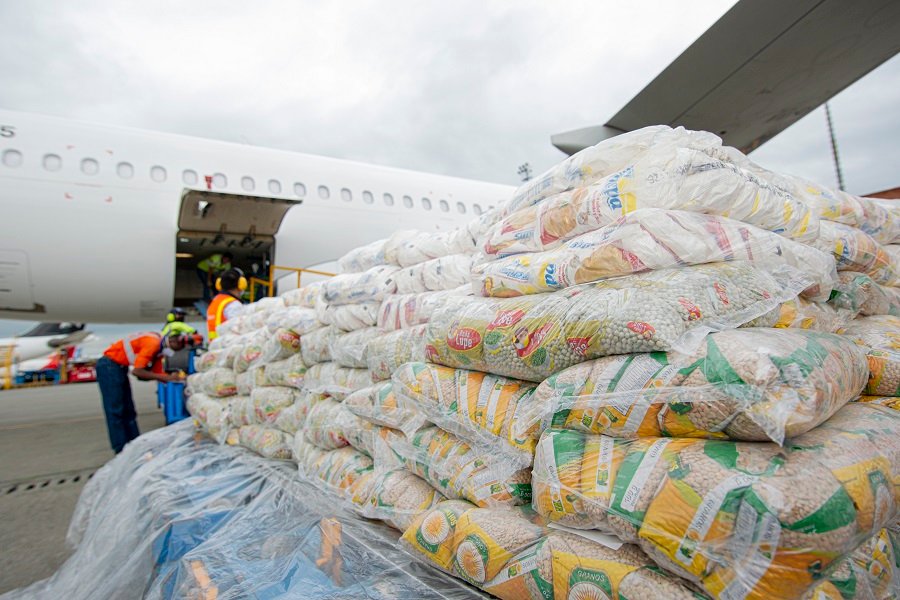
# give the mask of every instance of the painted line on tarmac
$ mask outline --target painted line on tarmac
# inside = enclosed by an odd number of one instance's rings
[[[83,417],[60,420],[49,420],[4,426],[0,426],[0,432],[7,431],[25,429],[48,425],[60,425],[105,419],[103,415],[98,416],[93,416]],[[159,414],[158,413],[138,413],[137,418]]]

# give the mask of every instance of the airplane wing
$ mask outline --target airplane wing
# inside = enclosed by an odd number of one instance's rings
[[[553,135],[551,142],[569,155],[609,137],[649,125],[665,124],[718,133],[727,144],[749,153],[900,51],[900,2],[893,0],[741,0],[603,126],[595,126]]]

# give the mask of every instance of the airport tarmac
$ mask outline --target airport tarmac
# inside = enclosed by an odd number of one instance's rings
[[[70,550],[65,543],[66,532],[78,497],[86,481],[101,466],[113,457],[108,440],[97,384],[84,383],[0,391],[0,513],[3,517],[0,527],[0,594],[50,576],[69,556]],[[141,432],[165,426],[163,415],[156,405],[156,383],[131,380]]]

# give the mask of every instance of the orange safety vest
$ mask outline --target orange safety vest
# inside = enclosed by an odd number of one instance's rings
[[[224,310],[227,305],[238,300],[229,294],[220,293],[213,299],[208,308],[207,313],[208,338],[210,341],[218,337],[216,330],[219,325],[224,321]]]

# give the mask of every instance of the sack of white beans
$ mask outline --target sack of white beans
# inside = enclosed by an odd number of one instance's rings
[[[416,406],[405,399],[397,397],[393,392],[393,387],[391,381],[386,381],[352,392],[344,401],[344,405],[352,412],[358,416],[379,425],[398,430],[408,435],[425,425],[425,418],[422,412],[418,410]]]

